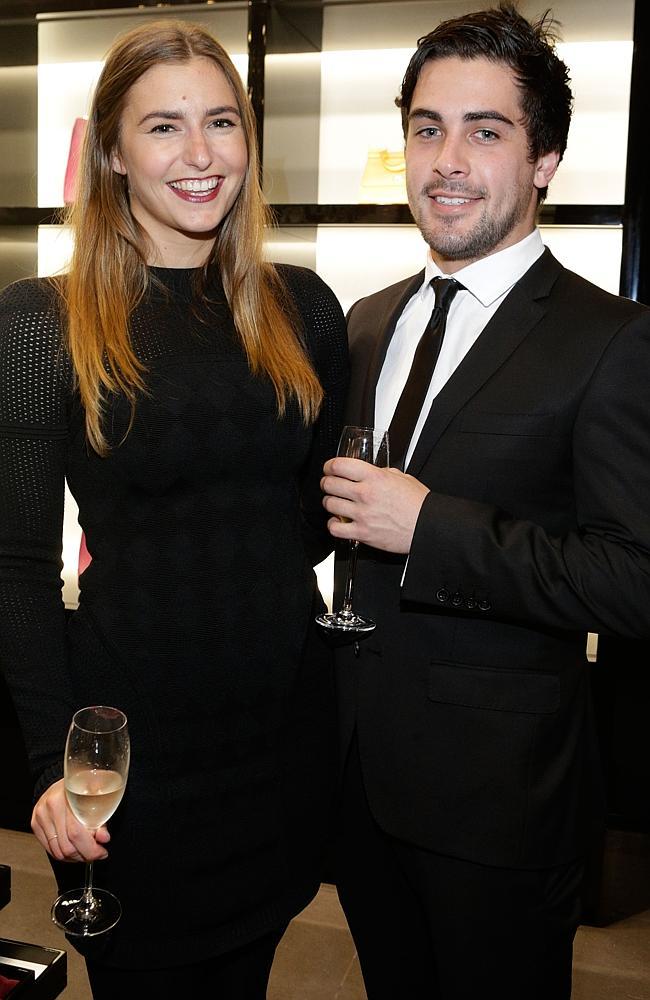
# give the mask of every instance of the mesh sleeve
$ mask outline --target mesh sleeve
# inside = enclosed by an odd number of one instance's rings
[[[65,736],[74,705],[66,663],[64,610],[61,591],[61,557],[70,367],[61,346],[60,328],[54,293],[44,281],[24,281],[8,287],[0,297],[0,663],[20,720],[38,793],[60,775]]]
[[[312,447],[302,482],[302,506],[305,542],[309,554],[314,564],[324,559],[333,548],[333,541],[326,527],[328,516],[322,505],[320,482],[324,462],[336,454],[342,423],[349,376],[348,348],[345,319],[339,303],[331,289],[313,272],[304,268],[284,266],[278,268],[288,285],[302,319],[306,343],[325,394],[320,413],[315,425]]]

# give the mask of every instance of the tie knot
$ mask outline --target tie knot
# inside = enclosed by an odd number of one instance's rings
[[[465,287],[454,278],[444,278],[437,276],[432,278],[430,283],[434,290],[435,296],[435,308],[442,310],[443,314],[447,315],[451,303],[457,292]]]

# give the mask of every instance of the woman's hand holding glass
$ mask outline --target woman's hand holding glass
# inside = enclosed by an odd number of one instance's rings
[[[69,862],[96,861],[105,859],[107,855],[106,847],[111,839],[107,826],[101,826],[94,832],[79,822],[70,808],[65,792],[64,779],[53,783],[40,797],[33,810],[31,824],[34,834],[46,851],[56,860]]]

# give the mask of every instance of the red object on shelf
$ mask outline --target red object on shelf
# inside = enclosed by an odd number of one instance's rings
[[[90,563],[92,558],[87,548],[84,534],[82,533],[80,544],[78,560],[78,575],[81,575]]]
[[[87,119],[83,118],[76,118],[73,127],[64,181],[64,203],[67,205],[73,204],[75,198],[77,182],[78,166],[82,142],[84,137]]]

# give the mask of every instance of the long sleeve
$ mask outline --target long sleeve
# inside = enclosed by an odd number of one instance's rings
[[[402,594],[403,598],[455,611],[449,594],[472,595],[478,615],[550,628],[602,632],[642,638],[650,637],[650,438],[648,416],[648,384],[650,380],[650,313],[639,310],[618,329],[596,364],[578,406],[568,447],[571,455],[571,488],[575,510],[571,527],[565,531],[554,531],[534,521],[518,518],[503,507],[433,491],[427,496],[417,525]],[[458,612],[467,613],[466,600],[457,599]],[[533,438],[529,462],[536,461]]]
[[[74,706],[66,662],[64,606],[61,591],[61,558],[70,366],[62,349],[56,303],[52,289],[41,281],[24,281],[7,288],[0,298],[0,662],[19,716],[38,793],[60,775],[65,735]]]
[[[311,560],[315,564],[327,556],[334,546],[326,527],[328,516],[323,507],[320,483],[324,461],[335,455],[342,427],[349,372],[346,325],[341,307],[331,290],[315,273],[305,269],[282,267],[281,271],[291,291],[301,316],[306,344],[324,390],[324,400],[314,428],[313,439],[308,461],[303,471],[301,498],[304,542]]]

